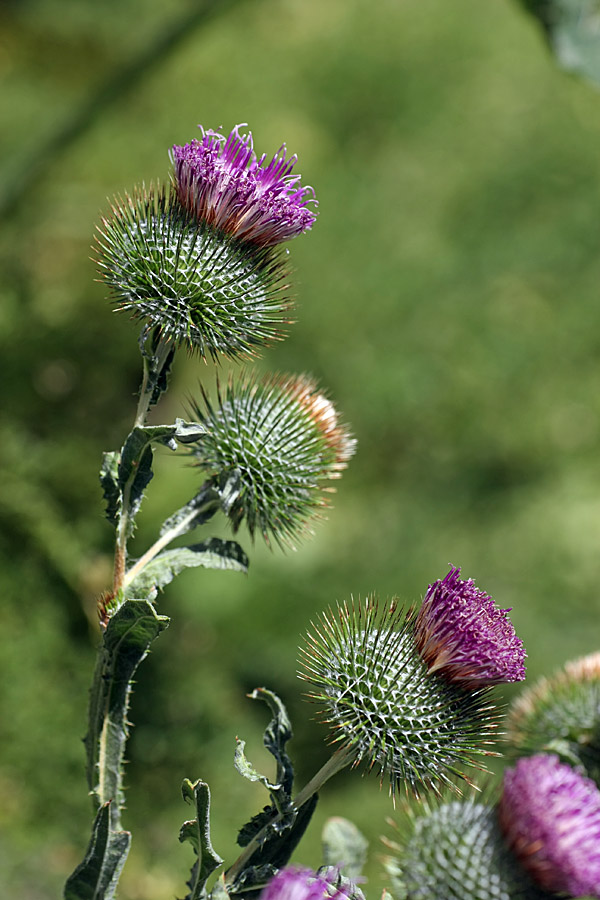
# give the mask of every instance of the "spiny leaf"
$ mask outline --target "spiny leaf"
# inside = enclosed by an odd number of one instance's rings
[[[111,524],[115,526],[121,511],[122,501],[122,496],[118,481],[119,457],[119,453],[115,451],[103,453],[103,461],[100,473],[100,482],[103,490],[103,494],[106,504],[106,517]]]
[[[88,732],[84,741],[87,755],[87,774],[89,787],[100,803],[112,800],[110,814],[112,828],[118,831],[119,815],[122,798],[119,791],[120,773],[127,734],[127,711],[132,679],[137,667],[146,655],[152,642],[170,623],[167,617],[157,615],[152,605],[145,600],[128,599],[110,619],[104,633],[90,697]],[[103,758],[104,784],[99,783],[99,760]]]
[[[566,70],[583,76],[600,85],[600,0],[522,0],[524,7],[539,20],[546,34],[548,42],[560,66]]]
[[[193,783],[186,778],[182,785],[182,793],[185,800],[195,804],[197,818],[184,822],[181,828],[179,836],[180,842],[190,841],[198,858],[192,870],[189,883],[190,891],[185,900],[203,900],[206,896],[205,886],[208,878],[213,871],[221,865],[223,861],[215,852],[211,844],[210,831],[210,792],[207,784],[201,781]]]
[[[176,575],[187,568],[200,566],[213,569],[230,570],[247,573],[249,561],[243,550],[236,542],[223,540],[219,538],[212,538],[196,544],[164,551],[147,564],[139,575],[127,588],[127,594],[150,596],[157,590],[162,588],[173,580]]]
[[[183,535],[209,520],[219,507],[220,503],[220,496],[217,489],[208,483],[186,504],[165,520],[160,529],[160,536],[173,532],[179,535]]]
[[[67,881],[64,890],[64,900],[112,900],[120,874],[128,853],[132,835],[128,832],[110,832],[110,820],[109,803],[105,803],[99,809],[93,824],[90,842],[83,861],[74,871]]]

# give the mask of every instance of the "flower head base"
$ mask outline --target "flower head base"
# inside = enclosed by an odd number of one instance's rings
[[[98,261],[103,279],[110,287],[118,310],[128,310],[150,328],[158,328],[163,339],[198,350],[202,356],[215,358],[220,354],[230,357],[251,356],[257,348],[281,337],[280,325],[287,322],[290,300],[286,293],[288,273],[277,251],[256,249],[232,240],[194,219],[183,209],[174,193],[151,189],[139,191],[114,203],[111,216],[103,219],[97,240]]]
[[[439,580],[429,587],[416,620],[415,632],[418,649],[431,672],[438,672],[450,680],[470,688],[524,680],[525,676],[524,659],[526,655],[522,642],[517,636],[507,614],[510,610],[498,609],[489,595],[477,589],[472,579],[462,582],[459,578],[460,569],[453,567],[443,580]]]
[[[257,381],[246,375],[236,383],[230,380],[224,393],[219,389],[216,405],[212,403],[203,390],[203,404],[194,408],[193,415],[206,429],[206,433],[194,446],[193,453],[198,464],[217,479],[237,471],[240,478],[239,494],[228,512],[235,530],[244,519],[251,534],[258,530],[268,542],[270,534],[280,544],[290,544],[306,530],[307,522],[316,517],[326,504],[326,482],[338,478],[354,451],[355,443],[345,426],[341,424],[333,406],[318,389],[315,383],[306,376],[273,377]]]
[[[428,671],[415,643],[415,614],[406,612],[393,601],[380,610],[376,601],[371,599],[365,603],[345,604],[323,615],[301,651],[302,677],[315,687],[309,697],[322,704],[323,716],[331,727],[333,743],[338,743],[355,765],[362,762],[389,776],[392,797],[401,787],[418,793],[421,788],[445,783],[454,786],[454,777],[465,778],[462,765],[476,765],[476,756],[490,754],[483,747],[490,742],[496,723],[486,689],[468,690]]]
[[[362,892],[353,883],[339,877],[335,869],[317,873],[307,868],[289,866],[279,871],[268,884],[261,894],[261,900],[364,900]]]
[[[600,786],[600,651],[568,663],[552,678],[542,678],[531,688],[523,693],[513,704],[507,720],[508,738],[518,756],[530,755],[547,750],[559,753],[565,760],[578,765]]]
[[[262,247],[273,246],[296,236],[312,227],[316,217],[309,204],[316,204],[312,189],[300,186],[300,176],[291,174],[297,159],[294,155],[286,160],[286,149],[284,144],[268,163],[264,154],[258,161],[254,153],[251,131],[241,136],[239,129],[244,126],[236,126],[227,137],[215,131],[205,131],[201,126],[202,138],[181,146],[174,146],[172,152],[175,170],[175,185],[181,204],[197,219],[232,237]]]
[[[573,897],[591,896],[600,899],[600,791],[591,780],[582,776],[569,766],[560,762],[556,756],[539,754],[519,760],[514,768],[505,771],[503,792],[499,806],[500,823],[508,842],[523,865],[543,888],[554,893],[566,892]]]
[[[470,799],[463,800],[428,801],[407,809],[407,827],[401,830],[399,841],[388,842],[393,854],[385,862],[394,895],[412,900],[430,900],[437,897],[452,900],[543,900],[549,896],[537,886],[505,844],[497,819],[496,808]]]

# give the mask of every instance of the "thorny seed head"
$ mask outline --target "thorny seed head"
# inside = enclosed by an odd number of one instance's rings
[[[463,765],[475,766],[478,755],[488,755],[496,723],[495,710],[486,687],[471,688],[451,681],[439,674],[430,672],[417,647],[415,631],[416,616],[413,611],[405,612],[394,599],[381,609],[373,597],[365,602],[346,603],[322,615],[309,634],[301,651],[301,677],[314,685],[309,697],[321,704],[323,717],[332,731],[332,741],[351,754],[355,765],[364,762],[370,769],[377,769],[381,777],[388,773],[392,797],[399,788],[418,793],[422,788],[454,783],[455,776],[468,780],[462,769]]]
[[[333,405],[319,389],[314,381],[306,376],[273,376],[259,380],[247,374],[236,380],[230,379],[225,390],[218,388],[216,402],[212,402],[203,389],[201,402],[194,405],[191,416],[205,427],[205,433],[192,449],[197,464],[219,481],[234,472],[239,473],[240,491],[228,513],[235,530],[244,519],[251,534],[259,531],[268,543],[271,536],[281,545],[290,545],[307,530],[307,526],[327,504],[328,482],[340,476],[355,448],[355,443],[348,430],[341,422]]]
[[[111,215],[103,218],[96,240],[97,259],[104,282],[110,287],[116,309],[128,311],[149,329],[158,329],[163,339],[199,352],[204,358],[253,356],[257,349],[283,337],[281,326],[289,322],[288,271],[280,251],[258,248],[230,237],[190,215],[181,205],[174,190],[155,189],[151,187],[114,200]]]

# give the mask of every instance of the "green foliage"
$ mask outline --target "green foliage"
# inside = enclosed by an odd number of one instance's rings
[[[90,843],[84,859],[67,881],[64,892],[64,900],[113,900],[119,877],[129,851],[132,835],[128,832],[114,832],[110,826],[110,801],[100,807],[94,821]]]
[[[538,18],[546,31],[549,42],[556,56],[558,63],[566,70],[583,76],[600,85],[600,3],[596,0],[522,0],[524,6]]]
[[[164,551],[147,564],[138,576],[127,585],[126,594],[133,596],[151,596],[171,582],[175,576],[187,568],[201,567],[224,570],[230,570],[247,573],[249,561],[241,547],[234,541],[228,541],[218,538],[211,538],[196,544]]]
[[[352,880],[358,879],[362,874],[367,858],[368,841],[354,823],[342,817],[337,816],[331,818],[326,822],[322,832],[323,860],[325,866],[337,866],[343,875]]]
[[[145,600],[127,599],[110,619],[104,633],[91,692],[88,729],[85,740],[88,784],[98,805],[110,804],[110,826],[113,831],[120,830],[120,813],[124,798],[119,785],[125,745],[128,734],[127,713],[134,672],[148,652],[150,645],[167,626],[169,621],[167,617],[157,615],[152,605]]]
[[[179,838],[180,842],[187,841],[191,843],[198,858],[193,868],[188,884],[190,891],[185,900],[201,900],[206,897],[206,883],[212,872],[220,866],[223,861],[215,852],[211,844],[210,829],[210,793],[208,785],[200,781],[193,783],[185,778],[182,787],[183,799],[195,805],[196,813],[195,819],[187,821],[181,827]]]

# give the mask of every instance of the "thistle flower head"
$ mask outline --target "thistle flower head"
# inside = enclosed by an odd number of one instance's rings
[[[151,188],[117,199],[112,208],[112,215],[103,219],[96,241],[96,250],[102,278],[110,288],[117,310],[127,310],[149,328],[159,328],[162,338],[198,351],[204,357],[218,358],[219,353],[229,357],[250,356],[260,347],[281,337],[281,325],[286,323],[291,302],[287,292],[288,272],[278,252],[255,248],[231,239],[190,216],[182,207],[174,192]]]
[[[505,844],[494,807],[474,800],[472,797],[464,800],[429,801],[408,807],[405,827],[401,830],[397,841],[387,842],[393,852],[384,862],[391,879],[391,886],[394,896],[414,900],[432,900],[437,897],[447,900],[543,900],[549,896],[534,883],[529,875]]]
[[[415,614],[402,609],[394,599],[381,610],[373,598],[364,603],[354,602],[324,614],[308,636],[301,653],[302,677],[314,686],[310,698],[322,704],[322,715],[332,730],[332,741],[347,751],[354,764],[364,761],[370,769],[378,769],[381,778],[388,773],[392,797],[401,786],[416,792],[422,787],[439,787],[440,783],[453,784],[453,776],[464,777],[462,765],[475,765],[477,756],[488,754],[483,745],[490,743],[496,722],[486,687],[470,690],[429,671],[418,650],[415,638]]]
[[[273,878],[261,894],[261,900],[364,900],[362,892],[350,881],[340,878],[336,870],[332,869],[326,872],[317,873],[307,868],[290,866],[280,870]]]
[[[556,893],[565,892],[573,897],[591,896],[600,899],[600,792],[594,783],[552,755],[539,754],[519,760],[514,768],[505,771],[502,797],[499,806],[499,820],[507,841],[523,865],[544,889]]]
[[[311,228],[316,217],[309,204],[316,204],[312,188],[300,186],[300,176],[291,174],[297,160],[296,156],[287,157],[284,144],[268,163],[266,154],[257,159],[253,149],[252,133],[240,134],[241,125],[237,125],[227,137],[217,132],[201,128],[202,138],[181,146],[174,146],[172,152],[174,164],[176,188],[181,204],[199,220],[235,238],[263,247],[281,243]]]
[[[548,749],[557,750],[567,761],[576,762],[600,787],[600,651],[567,663],[561,671],[549,678],[542,678],[531,688],[520,695],[511,707],[507,720],[507,735],[517,756],[531,755]]]
[[[240,491],[228,513],[235,530],[244,519],[251,534],[258,530],[268,542],[270,534],[279,544],[292,543],[326,504],[327,482],[340,476],[355,448],[355,442],[339,419],[336,410],[311,379],[305,376],[279,376],[256,381],[252,376],[244,376],[235,383],[231,378],[225,391],[219,389],[216,403],[212,403],[203,390],[201,404],[194,407],[192,416],[207,429],[192,451],[198,464],[216,478],[237,471],[240,478]]]
[[[416,620],[415,633],[417,646],[430,671],[440,673],[450,680],[471,687],[475,687],[523,680],[525,676],[524,659],[526,655],[521,640],[516,636],[514,628],[507,615],[509,611],[497,608],[490,596],[476,588],[472,580],[463,581],[459,579],[460,568],[452,568],[445,578],[430,585]]]

